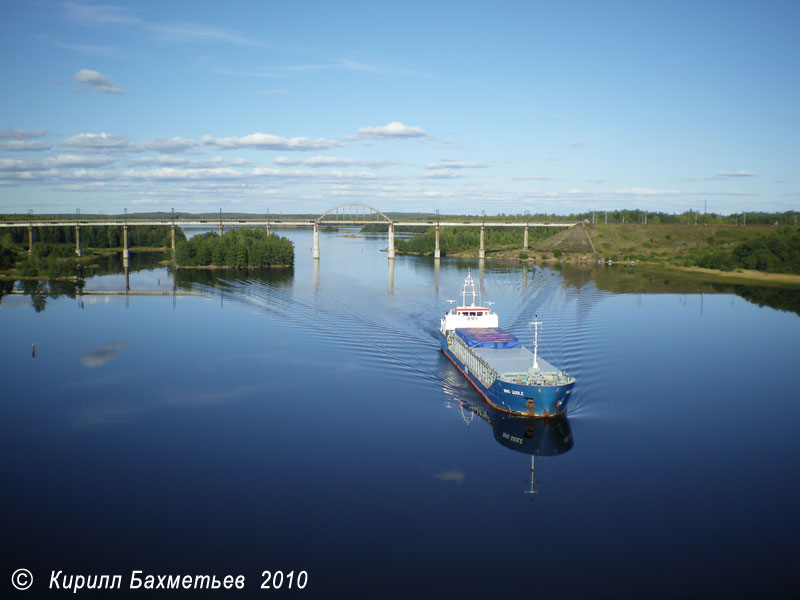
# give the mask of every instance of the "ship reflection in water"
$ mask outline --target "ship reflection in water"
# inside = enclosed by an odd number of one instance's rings
[[[559,455],[568,452],[573,446],[573,438],[569,420],[565,417],[536,418],[520,416],[496,410],[482,400],[475,398],[462,398],[450,393],[445,388],[445,393],[450,397],[452,404],[460,409],[462,417],[468,426],[476,415],[488,423],[498,443],[512,450],[531,456],[529,487],[525,491],[533,500],[533,495],[537,493],[536,486],[538,482],[535,478],[535,457],[547,457]]]

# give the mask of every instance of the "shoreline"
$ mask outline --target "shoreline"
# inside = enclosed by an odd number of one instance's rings
[[[772,273],[752,270],[722,271],[699,267],[692,267],[637,261],[632,265],[627,261],[619,261],[609,264],[604,262],[600,265],[597,264],[598,257],[586,254],[574,255],[564,253],[561,258],[550,257],[519,259],[520,250],[504,250],[494,251],[487,249],[487,255],[484,260],[546,265],[570,265],[590,267],[596,266],[633,268],[641,271],[678,273],[690,278],[711,283],[716,282],[750,284],[770,286],[800,287],[800,275],[785,273]],[[446,258],[477,259],[476,251],[471,250],[449,254]],[[432,257],[431,254],[397,252],[398,255],[407,256]],[[533,250],[526,251],[532,256],[538,253]]]
[[[244,267],[230,266],[205,265],[191,266],[182,266],[171,263],[177,269],[206,270],[243,270],[266,269],[274,269],[293,268],[293,264],[258,266],[248,266]]]

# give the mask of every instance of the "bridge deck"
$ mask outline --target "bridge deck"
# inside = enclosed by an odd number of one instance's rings
[[[0,228],[22,227],[87,226],[166,226],[187,227],[263,227],[309,227],[315,224],[322,225],[365,225],[385,222],[373,220],[327,220],[318,222],[314,220],[239,219],[177,219],[173,220],[143,219],[121,219],[87,220],[66,219],[60,220],[4,221],[0,223]],[[440,227],[475,227],[483,225],[490,227],[571,227],[577,223],[532,222],[528,223],[522,222],[440,221]],[[437,221],[393,221],[394,227],[425,226],[435,226]]]

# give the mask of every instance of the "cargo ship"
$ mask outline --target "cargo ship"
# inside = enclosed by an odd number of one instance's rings
[[[566,414],[568,401],[575,382],[565,371],[558,369],[538,355],[538,329],[541,324],[537,317],[531,324],[534,329],[533,353],[522,345],[516,337],[500,328],[498,315],[488,306],[476,306],[477,292],[470,271],[464,282],[461,305],[450,309],[441,319],[439,334],[442,351],[470,382],[491,406],[502,411],[526,416],[543,417],[562,416]]]

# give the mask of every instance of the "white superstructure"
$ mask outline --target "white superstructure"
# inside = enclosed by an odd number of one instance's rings
[[[493,312],[490,307],[476,306],[477,294],[471,272],[469,272],[465,280],[462,291],[462,302],[460,306],[452,308],[441,319],[440,331],[445,335],[450,331],[460,328],[482,328],[499,327],[499,319],[497,314]],[[466,302],[469,295],[471,299],[469,306]],[[454,305],[454,300],[447,300]]]

